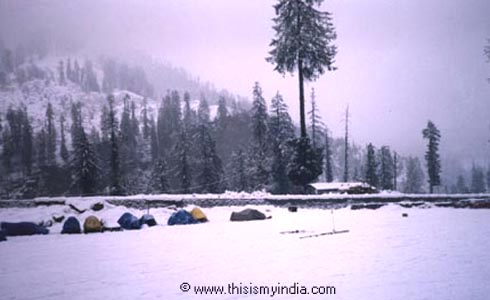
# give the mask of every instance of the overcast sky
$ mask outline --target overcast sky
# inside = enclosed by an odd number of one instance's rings
[[[326,0],[321,8],[332,13],[338,36],[336,43],[339,50],[336,60],[337,71],[328,73],[307,86],[307,99],[314,86],[323,119],[335,136],[343,136],[343,110],[350,105],[352,137],[358,143],[374,142],[377,146],[388,145],[404,154],[423,155],[426,146],[420,133],[430,118],[442,132],[442,155],[464,157],[468,160],[490,158],[490,85],[486,80],[490,75],[490,66],[483,54],[483,49],[490,35],[490,0],[397,0]],[[53,35],[63,35],[90,45],[97,45],[108,49],[119,48],[139,50],[186,69],[193,74],[231,91],[251,98],[253,82],[260,81],[268,103],[277,90],[287,99],[293,119],[298,120],[298,90],[296,76],[282,76],[273,72],[273,66],[265,61],[273,33],[271,27],[275,0],[207,0],[123,1],[10,1],[0,0],[0,31],[6,42],[48,28]]]

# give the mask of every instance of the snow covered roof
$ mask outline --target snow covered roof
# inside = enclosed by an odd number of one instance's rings
[[[318,191],[344,191],[357,187],[369,188],[370,186],[369,184],[361,182],[320,182],[316,183],[313,183],[309,185]]]

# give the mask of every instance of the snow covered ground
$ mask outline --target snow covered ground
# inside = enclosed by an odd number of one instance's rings
[[[490,277],[490,210],[455,209],[451,208],[409,209],[391,204],[376,210],[353,210],[346,208],[334,210],[335,226],[337,230],[348,229],[348,233],[301,239],[300,236],[332,230],[332,215],[330,210],[300,208],[297,213],[290,213],[287,209],[269,206],[256,207],[273,218],[269,220],[234,223],[229,221],[230,213],[244,207],[219,207],[204,209],[210,221],[204,224],[177,226],[162,225],[137,231],[109,232],[98,234],[60,235],[61,225],[54,225],[49,236],[9,237],[7,242],[0,242],[0,299],[270,299],[447,299],[488,299],[490,292],[488,281]],[[232,283],[236,286],[280,286],[303,285],[310,290],[314,286],[334,286],[336,295],[240,295],[236,294],[216,295],[195,295],[194,288],[201,286],[227,286]],[[63,206],[0,209],[0,221],[36,221],[49,219],[53,213],[69,215],[74,212]],[[115,224],[119,216],[127,210],[139,216],[144,212],[119,206],[106,205],[104,210],[96,214],[109,223]],[[166,208],[151,209],[158,222],[165,224],[172,211]],[[183,282],[190,284],[190,292],[183,292],[180,288]],[[306,230],[297,234],[281,234],[281,231]],[[78,217],[82,220],[94,212],[87,212]],[[407,218],[402,218],[402,213],[409,213]]]

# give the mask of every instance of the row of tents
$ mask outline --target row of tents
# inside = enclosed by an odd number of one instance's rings
[[[83,230],[80,222],[75,216],[70,216],[64,221],[61,234],[73,234],[101,232],[107,231],[136,230],[140,229],[145,225],[151,227],[157,225],[155,218],[149,214],[145,214],[139,218],[126,211],[118,220],[119,227],[108,227],[104,226],[103,222],[93,215],[86,218],[83,223]],[[0,241],[6,240],[6,236],[16,236],[42,234],[49,234],[49,229],[45,225],[28,222],[20,222],[14,223],[6,222],[2,222],[0,228]],[[167,221],[167,226],[203,223],[208,221],[208,218],[200,208],[196,207],[189,211],[181,209],[173,213]],[[264,213],[254,209],[247,209],[237,212],[231,212],[230,221],[239,221],[262,220],[267,219]]]

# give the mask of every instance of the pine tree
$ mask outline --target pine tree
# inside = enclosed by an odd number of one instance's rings
[[[424,174],[422,170],[421,164],[418,158],[414,157],[409,157],[407,161],[406,168],[406,180],[403,189],[403,193],[422,193],[422,187],[424,179]]]
[[[313,148],[308,137],[304,138],[299,138],[291,140],[291,148],[294,149],[294,154],[288,168],[288,176],[293,183],[302,187],[304,192],[306,192],[306,185],[317,179],[317,178],[322,172],[322,157],[319,157],[319,153]]]
[[[143,136],[145,140],[149,138],[150,136],[150,127],[148,113],[148,103],[147,98],[144,98],[143,103],[143,108],[142,112],[143,118]]]
[[[288,147],[288,141],[294,138],[294,126],[289,115],[287,106],[279,92],[272,98],[268,129],[268,140],[271,145],[272,158],[271,173],[273,187],[272,188],[272,192],[282,194],[290,192],[291,184],[287,174],[287,166],[291,156],[290,150]]]
[[[230,169],[232,170],[231,174],[230,185],[233,190],[241,192],[248,190],[248,180],[249,176],[247,176],[246,165],[246,157],[245,152],[241,146],[235,151],[231,154],[231,160]]]
[[[253,138],[252,149],[254,173],[253,177],[254,181],[254,188],[259,189],[263,189],[268,184],[269,178],[269,173],[267,141],[267,122],[268,118],[265,100],[262,95],[262,91],[258,82],[256,82],[253,89],[252,118],[253,121],[252,126]]]
[[[372,186],[376,187],[378,186],[378,182],[377,169],[378,165],[376,161],[376,159],[374,147],[370,142],[367,147],[366,168],[365,167],[366,173],[365,178],[366,182]]]
[[[155,121],[154,120],[152,116],[150,119],[150,131],[151,149],[151,153],[152,161],[154,164],[157,160],[159,156],[159,150],[158,139]]]
[[[391,152],[388,146],[382,146],[379,152],[379,184],[380,188],[384,190],[393,190],[393,180],[394,176],[393,165],[393,159],[391,155]]]
[[[169,185],[167,177],[168,176],[167,171],[168,173],[166,162],[164,158],[158,158],[154,164],[153,163],[153,168],[150,181],[150,187],[149,189],[151,193],[164,193],[169,191]]]
[[[348,128],[349,122],[349,106],[347,106],[345,116],[345,128],[344,149],[344,170],[343,181],[348,183],[349,179],[349,132]]]
[[[191,128],[194,126],[195,118],[196,117],[194,112],[191,108],[190,103],[190,95],[187,91],[184,94],[184,102],[183,123],[184,129],[186,132],[190,132]]]
[[[55,127],[54,114],[52,106],[50,102],[48,102],[48,106],[46,112],[46,126],[45,124],[46,130],[46,161],[48,166],[52,166],[56,165],[56,131]]]
[[[472,170],[471,193],[484,193],[485,191],[485,176],[483,171],[481,167],[473,165]]]
[[[120,195],[124,194],[124,190],[122,186],[121,169],[120,165],[118,131],[118,122],[115,114],[114,107],[114,97],[112,94],[107,97],[108,105],[109,109],[108,110],[107,126],[109,134],[110,152],[110,170],[109,191],[111,195]]]
[[[187,194],[191,192],[191,182],[192,182],[190,166],[190,157],[189,153],[190,151],[190,147],[186,131],[182,130],[178,141],[176,145],[175,154],[176,152],[177,166],[177,170],[176,174],[178,179],[180,188],[179,192]]]
[[[460,175],[459,175],[457,179],[456,188],[458,193],[463,193],[461,194],[469,193],[469,190],[466,184],[466,182],[464,176]]]
[[[59,63],[58,68],[58,72],[59,84],[63,86],[64,85],[66,84],[65,73],[64,64],[62,60],[60,60]]]
[[[221,159],[216,155],[215,143],[209,131],[209,127],[204,124],[200,124],[198,130],[197,138],[198,148],[198,175],[197,179],[198,187],[198,191],[202,193],[217,193],[221,192],[223,187],[221,182],[223,173]]]
[[[332,157],[332,153],[330,145],[330,139],[328,133],[328,129],[326,129],[325,132],[325,172],[326,182],[332,182],[333,180],[333,172]]]
[[[74,63],[73,78],[73,82],[80,84],[81,82],[81,69],[76,59]]]
[[[275,37],[270,44],[272,48],[266,61],[275,64],[275,70],[282,74],[298,71],[299,85],[300,118],[301,138],[307,137],[306,129],[304,101],[304,80],[311,81],[316,79],[324,73],[324,66],[330,71],[335,69],[333,66],[334,60],[337,50],[335,46],[331,45],[332,41],[336,38],[335,30],[331,21],[331,13],[318,11],[314,6],[319,6],[323,0],[279,0],[274,7],[276,16],[273,20],[275,24],[273,28],[275,31]],[[306,143],[306,139],[302,142]]]
[[[428,139],[428,149],[425,155],[429,179],[428,180],[429,185],[430,193],[433,193],[434,186],[438,186],[441,182],[440,178],[441,166],[438,150],[441,136],[440,132],[434,124],[429,120],[427,126],[422,132],[424,139]]]
[[[64,129],[64,125],[65,119],[63,115],[60,118],[60,131],[61,137],[60,152],[60,156],[65,164],[67,164],[69,160],[69,153],[66,144]]]
[[[66,78],[71,81],[73,82],[74,81],[73,76],[73,71],[71,65],[71,61],[68,57],[66,67]]]
[[[94,195],[96,191],[99,169],[97,165],[97,158],[96,154],[88,140],[83,127],[81,127],[74,144],[72,167],[72,172],[73,176],[72,185],[79,194],[84,195]]]
[[[487,191],[490,191],[490,167],[489,165],[486,175],[487,187]]]
[[[317,149],[321,147],[321,137],[324,136],[324,124],[322,121],[318,108],[316,104],[315,93],[314,88],[312,88],[311,95],[311,109],[308,113],[310,121],[311,133],[311,140],[313,148]]]
[[[42,128],[40,132],[39,131],[36,137],[37,147],[36,145],[37,153],[37,163],[39,168],[44,168],[47,164],[46,144],[47,136],[46,138],[46,133],[44,128]]]
[[[205,97],[203,95],[200,100],[197,113],[198,123],[201,124],[208,124],[210,121],[210,112],[208,103]]]
[[[22,161],[24,172],[27,176],[31,175],[32,168],[33,162],[33,138],[32,127],[29,121],[29,117],[28,116],[27,111],[24,107],[23,117],[22,136]]]

